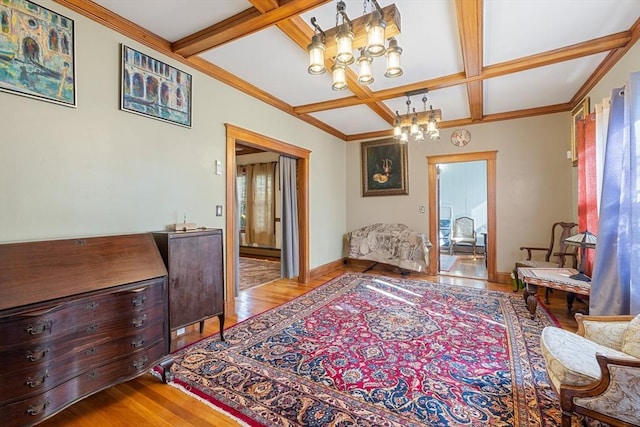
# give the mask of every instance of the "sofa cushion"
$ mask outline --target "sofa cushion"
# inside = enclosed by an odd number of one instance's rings
[[[640,314],[634,317],[628,326],[624,334],[622,347],[622,351],[637,358],[640,358]]]
[[[595,357],[596,353],[614,357],[632,358],[628,355],[621,352],[598,344],[574,333],[555,327],[544,327],[541,337],[541,350],[547,366],[547,371],[557,393],[561,385],[580,386],[590,384],[600,379],[600,368]]]

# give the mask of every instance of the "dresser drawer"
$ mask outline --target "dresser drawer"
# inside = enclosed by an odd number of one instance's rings
[[[116,292],[76,300],[37,310],[20,313],[0,319],[0,334],[4,337],[0,344],[0,351],[13,346],[21,346],[32,343],[38,343],[50,338],[86,332],[92,332],[93,324],[102,320],[110,320],[116,317],[130,317],[139,311],[143,311],[148,307],[162,304],[164,295],[163,279],[139,283],[136,287]]]
[[[2,368],[3,372],[0,376],[0,404],[38,394],[50,389],[81,373],[118,358],[125,354],[143,349],[165,340],[164,330],[167,326],[160,322],[156,322],[143,329],[129,332],[125,334],[104,334],[97,336],[91,341],[86,340],[83,344],[68,342],[69,347],[66,352],[58,347],[59,354],[55,357],[53,352],[46,353],[42,359],[34,362],[21,360],[12,365],[13,369]]]
[[[3,425],[12,427],[36,424],[48,416],[68,406],[85,396],[114,384],[133,378],[147,371],[160,361],[166,353],[164,341],[159,342],[147,349],[141,350],[127,356],[91,370],[67,381],[55,388],[33,397],[25,399],[0,407],[0,417],[3,421]]]

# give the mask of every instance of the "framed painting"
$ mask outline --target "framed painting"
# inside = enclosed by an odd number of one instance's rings
[[[573,166],[577,166],[578,162],[577,132],[577,127],[578,121],[585,119],[589,113],[590,106],[589,105],[589,97],[586,97],[582,102],[573,109],[571,115],[572,119],[571,128],[571,160]]]
[[[3,91],[72,107],[76,106],[74,21],[64,16],[28,0],[2,0],[0,4],[0,90]]]
[[[185,72],[122,44],[121,97],[120,109],[186,127],[191,127],[192,123],[191,99],[192,85],[192,76]]]
[[[362,173],[362,197],[373,196],[400,195],[405,195],[409,194],[408,190],[407,173],[407,144],[401,144],[393,139],[380,140],[364,142],[361,145]]]

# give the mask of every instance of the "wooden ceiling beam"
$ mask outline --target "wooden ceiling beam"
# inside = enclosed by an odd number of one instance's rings
[[[485,115],[479,123],[485,123],[516,119],[562,112],[570,110],[571,108],[569,103],[563,103],[549,106],[539,107],[508,112]],[[346,142],[378,138],[385,138],[393,136],[393,129],[388,130],[347,135]],[[469,125],[478,123],[471,120],[471,118],[460,119],[445,121],[445,120],[438,122],[438,129],[463,127]]]
[[[254,7],[259,11],[262,13],[265,13],[270,11],[279,7],[280,5],[278,0],[249,0],[249,1],[252,5]]]
[[[306,12],[332,0],[299,0],[288,2],[265,13],[261,13],[259,9],[255,7],[250,8],[234,16],[181,39],[172,44],[172,51],[186,57],[190,57],[274,25],[282,21]],[[259,7],[265,7],[265,2],[260,2]]]
[[[166,40],[130,21],[96,3],[86,0],[53,0],[57,3],[86,17],[100,24],[124,35],[145,45],[162,52],[170,52],[171,43]]]
[[[465,72],[466,78],[474,77],[482,75],[483,59],[482,27],[483,19],[483,0],[456,0],[456,7],[458,26]],[[483,116],[483,85],[482,81],[471,81],[466,84],[467,88],[468,103],[469,107],[471,120],[474,122],[481,120]]]
[[[587,80],[574,96],[570,102],[572,109],[586,97],[591,90],[613,67],[628,51],[640,38],[640,18],[638,18],[628,32],[629,36],[629,40],[626,44],[611,51]]]

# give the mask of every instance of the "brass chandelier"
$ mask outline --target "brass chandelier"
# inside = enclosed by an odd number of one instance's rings
[[[308,48],[310,63],[307,71],[313,75],[326,73],[325,61],[334,57],[334,62],[331,69],[333,78],[332,90],[343,90],[347,88],[346,70],[348,66],[356,62],[358,67],[358,83],[368,85],[374,81],[371,65],[374,57],[386,56],[386,66],[385,77],[400,77],[403,73],[400,62],[402,50],[394,36],[400,34],[400,15],[394,3],[382,9],[376,0],[364,0],[364,7],[363,16],[352,21],[347,15],[345,2],[341,0],[337,2],[336,21],[336,26],[325,32],[317,23],[315,17],[311,17],[311,23],[314,28],[314,34]],[[352,49],[359,49],[359,56],[356,60]],[[371,12],[367,13],[368,5],[371,5]],[[388,46],[385,47],[385,42],[388,38]]]
[[[427,89],[419,91],[406,93],[407,99],[406,104],[408,113],[401,115],[396,111],[393,130],[394,139],[399,140],[400,143],[404,144],[408,143],[410,136],[415,141],[424,141],[427,136],[432,140],[440,138],[438,123],[441,119],[441,109],[434,110],[432,106],[427,109],[427,99],[426,95],[428,91]],[[422,94],[422,100],[424,108],[423,112],[417,112],[415,108],[411,111],[411,96]]]

